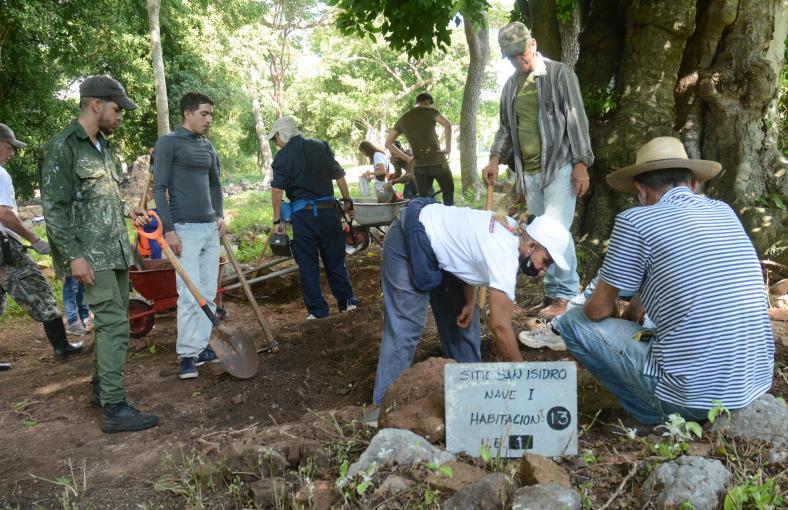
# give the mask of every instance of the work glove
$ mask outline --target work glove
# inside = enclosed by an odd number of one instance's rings
[[[50,247],[47,241],[40,238],[31,244],[32,248],[38,253],[43,255],[50,254]]]

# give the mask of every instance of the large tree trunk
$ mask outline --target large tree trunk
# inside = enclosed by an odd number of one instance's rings
[[[556,9],[555,0],[528,0],[527,5],[532,26],[529,27],[533,36],[537,42],[537,48],[540,53],[549,58],[555,60],[560,60],[562,57],[561,34],[559,28],[559,24],[556,14]]]
[[[464,27],[470,58],[464,90],[460,116],[460,140],[459,138],[462,189],[464,193],[470,193],[475,197],[479,197],[479,175],[477,170],[476,141],[476,120],[484,74],[489,55],[489,38],[485,19],[478,28],[472,23],[470,19],[466,17]]]
[[[770,108],[774,105],[779,91],[780,70],[784,64],[788,3],[784,0],[739,0],[735,21],[722,35],[717,53],[709,67],[698,66],[698,95],[704,106],[702,131],[700,135],[702,157],[722,163],[723,173],[707,186],[707,192],[726,201],[740,214],[746,230],[761,254],[777,243],[783,242],[783,253],[765,254],[788,260],[788,212],[778,202],[788,196],[788,162],[777,146],[776,127],[767,121]]]
[[[252,110],[254,121],[256,134],[258,142],[258,164],[263,180],[263,190],[270,190],[270,183],[272,179],[272,160],[273,158],[269,141],[266,137],[267,133],[262,113],[259,99],[255,96],[252,100]]]
[[[159,20],[160,6],[160,0],[148,0],[148,13],[150,28],[150,35],[152,47],[152,57],[154,72],[154,77],[156,96],[156,104],[158,133],[160,136],[170,132],[169,119],[169,111],[167,97],[167,91],[164,68],[160,35],[160,24]]]
[[[695,27],[695,0],[661,0],[633,3],[628,13],[624,49],[616,79],[616,97],[620,97],[616,108],[606,117],[592,123],[591,132],[596,158],[592,174],[592,190],[577,226],[584,237],[578,245],[580,251],[587,250],[594,256],[580,254],[582,276],[587,278],[593,275],[598,268],[604,242],[609,236],[615,215],[623,208],[631,203],[631,197],[616,192],[605,183],[604,176],[611,171],[633,163],[638,147],[655,136],[672,135],[674,100],[673,91],[686,42]],[[585,79],[592,70],[583,63],[585,52],[596,51],[594,47],[583,47],[581,38],[581,52],[578,70],[582,70]],[[610,78],[604,76],[591,80],[597,86]],[[601,70],[614,68],[614,61]],[[605,2],[609,8],[614,8],[615,2]]]

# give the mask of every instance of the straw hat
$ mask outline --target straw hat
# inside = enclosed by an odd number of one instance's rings
[[[716,176],[721,170],[720,163],[707,160],[689,159],[681,141],[674,137],[657,137],[642,145],[637,152],[636,163],[612,172],[606,176],[607,183],[616,190],[627,193],[635,193],[634,176],[657,170],[672,168],[685,168],[690,170],[698,181],[704,182]]]

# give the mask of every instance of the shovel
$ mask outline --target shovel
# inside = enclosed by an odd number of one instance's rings
[[[491,210],[493,203],[493,184],[487,183],[486,194],[486,199],[485,210]],[[485,310],[486,303],[487,297],[487,287],[481,287],[479,294],[479,305],[480,313],[484,314]]]
[[[267,322],[258,305],[255,297],[248,284],[241,268],[236,259],[229,241],[226,236],[222,236],[221,241],[229,260],[234,269],[249,302],[252,307],[260,325],[267,342],[268,346],[258,350],[258,352],[269,351],[275,353],[279,351],[278,343],[274,338]]]
[[[152,154],[149,157],[149,164],[150,168],[145,181],[143,192],[139,204],[140,208],[146,209],[148,192],[150,188],[153,178],[153,166],[154,158]],[[139,237],[139,233],[135,235],[133,246],[133,257],[134,263],[140,271],[145,270],[144,260],[138,249]]]
[[[218,335],[212,337],[209,343],[211,347],[217,355],[223,368],[234,377],[245,379],[254,376],[258,367],[258,359],[256,349],[252,341],[220,323],[200,293],[182,265],[164,239],[162,223],[157,214],[152,210],[147,213],[158,221],[158,228],[153,232],[145,232],[142,227],[134,226],[139,235],[157,241],[161,247],[163,252],[213,325]]]

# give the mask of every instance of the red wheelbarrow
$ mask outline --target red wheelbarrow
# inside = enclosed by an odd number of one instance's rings
[[[128,316],[131,338],[141,338],[150,332],[154,325],[156,313],[176,308],[178,298],[175,269],[168,263],[168,259],[144,259],[145,270],[130,269],[129,274],[132,288],[145,299],[131,298],[128,305]],[[219,283],[222,279],[226,259],[222,258],[220,262],[219,273]],[[221,295],[223,290],[220,286],[217,291],[215,302],[217,306],[221,306]]]

